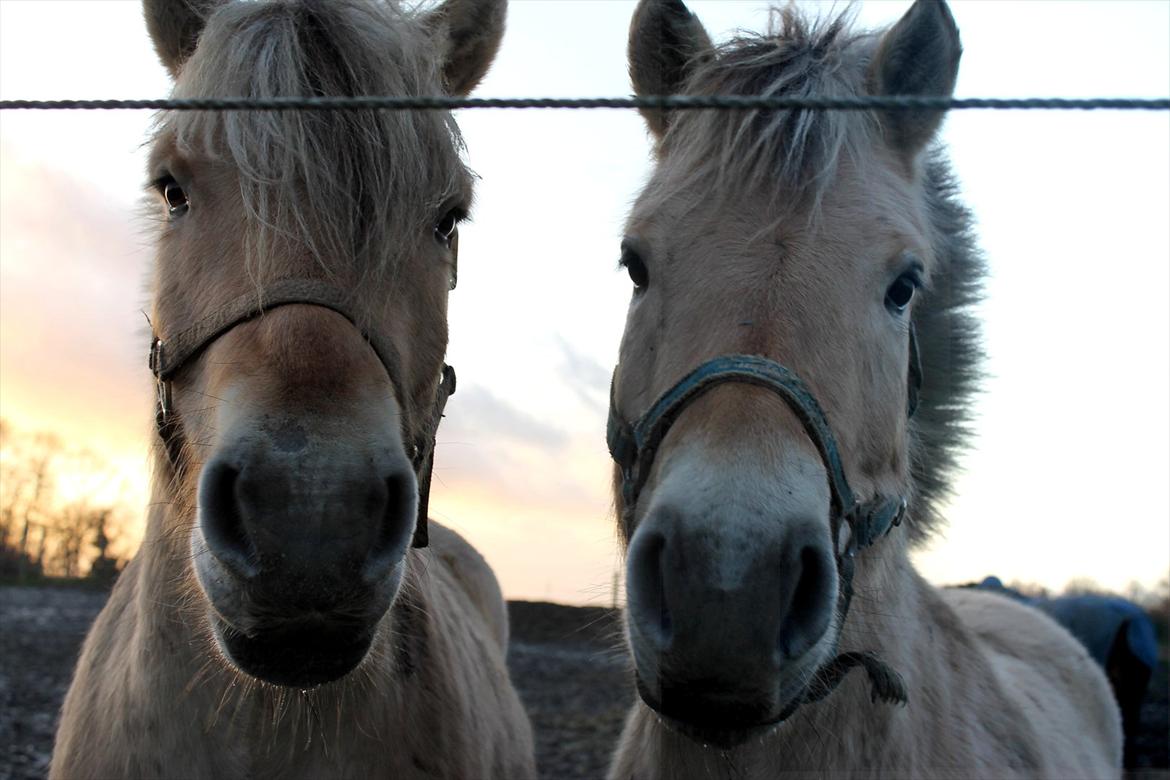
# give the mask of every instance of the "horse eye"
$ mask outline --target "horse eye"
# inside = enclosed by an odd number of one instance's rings
[[[639,293],[644,291],[648,285],[649,279],[648,270],[641,256],[626,242],[622,243],[622,254],[618,264],[626,269],[635,287],[635,292]]]
[[[163,187],[163,196],[166,202],[170,216],[173,217],[179,216],[187,210],[189,206],[189,201],[187,195],[179,184],[173,181],[167,181]]]
[[[885,302],[889,308],[898,313],[904,312],[911,301],[919,285],[917,278],[909,273],[904,273],[891,284],[886,293]]]
[[[443,216],[434,226],[434,233],[437,240],[449,248],[457,231],[459,222],[464,218],[464,213],[457,209],[452,209]]]

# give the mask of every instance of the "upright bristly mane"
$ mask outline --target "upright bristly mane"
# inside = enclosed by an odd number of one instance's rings
[[[746,193],[758,196],[774,195],[769,206],[777,221],[794,218],[817,219],[819,203],[843,161],[862,159],[881,143],[881,125],[871,112],[792,110],[770,111],[679,111],[661,143],[673,163],[662,167],[650,186],[663,198],[687,191],[703,193],[702,207]],[[929,291],[914,311],[925,377],[918,409],[911,425],[912,472],[917,500],[911,514],[911,539],[920,543],[943,524],[941,504],[947,498],[959,455],[968,443],[972,403],[980,378],[980,327],[972,308],[980,299],[985,266],[974,240],[969,212],[959,202],[957,188],[941,149],[934,149],[921,168],[936,264]],[[742,34],[696,60],[682,92],[695,95],[733,94],[802,97],[851,97],[867,95],[867,73],[879,37],[870,32],[851,32],[851,10],[829,18],[808,18],[791,6],[774,10],[767,35]]]
[[[705,196],[723,197],[736,193],[785,193],[786,200],[773,205],[787,212],[818,202],[842,158],[863,155],[880,132],[877,122],[868,114],[794,109],[790,110],[708,111],[681,112],[662,142],[678,163],[671,169],[684,173],[685,182],[662,182],[665,187],[702,182]],[[695,63],[683,92],[692,95],[754,95],[792,97],[847,97],[864,94],[866,66],[877,38],[870,33],[850,33],[851,11],[826,19],[805,17],[793,7],[773,10],[767,34],[741,33]]]
[[[973,401],[981,383],[983,354],[980,321],[973,309],[982,297],[986,264],[975,240],[971,214],[959,201],[957,184],[941,149],[935,148],[924,166],[925,192],[936,264],[929,289],[914,312],[924,379],[919,406],[910,426],[912,467],[916,498],[910,528],[913,542],[922,542],[944,524],[941,504],[950,496],[951,483],[960,455],[970,443]]]
[[[178,146],[238,168],[243,202],[250,221],[248,263],[253,275],[262,280],[276,237],[308,250],[327,274],[356,263],[357,274],[393,273],[395,261],[414,241],[431,238],[425,228],[443,202],[464,189],[468,174],[460,159],[461,139],[451,116],[444,112],[384,111],[231,111],[163,114],[159,121],[159,133],[173,132]],[[390,2],[358,0],[299,0],[279,3],[227,3],[216,10],[206,25],[196,54],[185,67],[175,97],[220,96],[261,98],[324,95],[411,95],[440,93],[442,59],[420,18]],[[415,202],[407,193],[429,193],[427,202]]]

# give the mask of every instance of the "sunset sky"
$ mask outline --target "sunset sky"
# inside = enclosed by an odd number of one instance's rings
[[[997,575],[1058,588],[1081,575],[1113,588],[1163,579],[1170,565],[1170,114],[955,112],[943,132],[990,264],[985,317],[988,379],[978,406],[978,435],[956,486],[947,536],[917,556],[921,571],[940,584]],[[465,534],[491,561],[509,597],[607,604],[618,560],[604,434],[607,384],[623,326],[631,285],[616,265],[624,215],[648,170],[649,141],[635,112],[462,111],[458,116],[479,181],[473,222],[461,230],[460,285],[452,295],[449,360],[460,374],[440,435],[431,515]],[[144,280],[152,260],[150,223],[140,203],[149,112],[0,112],[0,414],[20,431],[48,430],[101,453],[119,469],[115,493],[139,508],[147,501],[147,448],[152,420]],[[987,2],[952,2],[965,47],[958,96],[1170,96],[1170,2]],[[150,48],[137,2],[0,0],[0,95],[4,98],[141,98],[166,96],[170,83]],[[501,56],[477,94],[484,96],[617,96],[629,93],[624,46],[633,3],[620,0],[512,0]],[[766,25],[765,2],[707,1],[690,3],[716,39]],[[875,26],[897,20],[909,1],[863,2],[858,23]]]

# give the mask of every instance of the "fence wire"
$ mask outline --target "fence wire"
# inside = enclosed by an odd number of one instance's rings
[[[0,100],[0,110],[150,110],[183,111],[319,111],[499,109],[550,109],[783,110],[903,111],[1002,110],[1095,110],[1170,111],[1170,98],[959,98],[936,96],[864,96],[844,98],[727,95],[703,96],[673,95],[608,98],[479,98],[439,96],[327,96],[256,98],[202,98],[123,100]]]

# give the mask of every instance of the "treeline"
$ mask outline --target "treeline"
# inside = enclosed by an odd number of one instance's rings
[[[17,432],[8,422],[0,418],[0,581],[33,582],[47,577],[91,579],[111,583],[124,564],[128,543],[124,531],[127,511],[116,490],[120,476],[114,468],[92,452],[69,447],[53,434]]]

